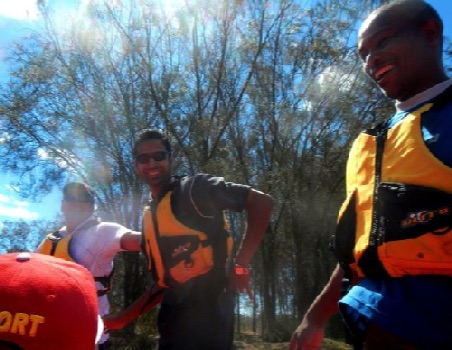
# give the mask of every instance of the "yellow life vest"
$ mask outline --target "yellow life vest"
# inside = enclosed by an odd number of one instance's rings
[[[347,198],[340,209],[334,245],[340,261],[351,268],[361,277],[368,275],[362,268],[363,257],[368,249],[372,226],[374,210],[375,167],[376,151],[376,135],[370,131],[359,134],[352,147],[347,166]],[[421,126],[421,115],[432,108],[433,104],[429,103],[408,115],[389,130],[384,148],[382,164],[381,182],[406,184],[430,187],[452,194],[452,170],[433,156],[423,140]],[[429,232],[413,238],[379,242],[374,263],[380,265],[389,276],[397,277],[407,275],[429,274],[452,275],[452,230],[449,228],[440,234],[436,232]]]
[[[47,235],[43,243],[38,251],[38,253],[55,256],[55,257],[63,259],[69,261],[76,262],[70,255],[69,250],[70,241],[73,235],[68,235],[64,237],[59,236],[58,232],[51,233]]]
[[[38,252],[42,254],[51,255],[69,261],[76,262],[70,254],[69,248],[71,243],[72,233],[67,235],[63,238],[59,233],[59,231],[55,231],[55,232],[48,234],[45,239]],[[96,218],[94,219],[90,219],[83,223],[82,226],[77,228],[77,230],[87,229],[91,227],[99,224],[101,222]]]
[[[150,204],[145,207],[143,219],[143,241],[144,251],[148,259],[148,269],[154,269],[159,286],[163,288],[182,284],[195,277],[208,273],[216,266],[216,251],[218,243],[226,246],[220,248],[226,251],[227,256],[230,256],[232,249],[232,239],[227,232],[228,226],[224,211],[222,215],[223,227],[222,237],[215,244],[208,233],[190,227],[178,220],[171,209],[171,196],[173,192],[169,190],[156,206],[153,210]],[[222,267],[225,268],[226,260]],[[151,211],[155,210],[154,215]]]
[[[37,251],[39,253],[47,255],[51,255],[65,260],[70,261],[77,263],[74,258],[70,254],[70,246],[72,237],[72,233],[67,235],[63,238],[57,231],[47,235],[43,243]],[[108,293],[111,289],[111,282],[114,272],[114,268],[109,276],[93,276],[95,281],[101,283],[104,289],[97,290],[97,294],[99,297],[104,295]],[[100,221],[96,219],[87,221],[82,227],[84,229],[97,225]]]

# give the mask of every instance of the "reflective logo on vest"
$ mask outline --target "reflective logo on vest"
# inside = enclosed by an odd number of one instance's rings
[[[425,210],[408,214],[408,217],[401,222],[401,227],[406,228],[414,226],[418,224],[423,224],[428,222],[434,219],[435,217],[445,215],[445,216],[450,215],[450,208],[446,206],[435,210],[427,211]]]

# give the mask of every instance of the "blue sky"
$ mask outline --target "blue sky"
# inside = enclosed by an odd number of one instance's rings
[[[33,203],[28,200],[22,198],[18,195],[20,188],[14,185],[16,178],[10,174],[0,172],[0,229],[2,226],[2,222],[6,221],[22,219],[26,220],[53,219],[59,213],[61,196],[57,191],[39,203]],[[39,21],[39,14],[36,5],[36,0],[16,0],[10,1],[0,0],[0,83],[5,82],[8,78],[8,68],[4,61],[9,47],[13,41],[27,35],[30,31]],[[74,1],[62,0],[53,0],[54,2],[71,4]],[[2,142],[0,134],[0,144]]]
[[[5,82],[8,78],[7,67],[4,62],[8,49],[12,41],[16,40],[23,36],[27,35],[32,28],[39,22],[39,15],[36,5],[37,0],[0,0],[0,83]],[[53,219],[59,211],[61,196],[58,191],[47,197],[40,203],[32,203],[19,197],[18,192],[19,188],[13,186],[15,178],[9,174],[0,173],[0,228],[3,221],[22,219],[28,220],[41,219]],[[445,24],[445,32],[446,36],[452,37],[452,12],[450,9],[450,0],[426,0],[435,7],[442,17]],[[73,8],[75,3],[80,3],[80,12],[84,8],[86,4],[94,0],[52,0],[51,3],[58,4],[59,11],[67,11],[68,8]],[[180,0],[166,0],[166,4],[175,7]]]

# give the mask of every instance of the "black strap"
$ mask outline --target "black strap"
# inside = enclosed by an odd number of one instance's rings
[[[51,242],[52,245],[51,249],[50,254],[52,257],[55,253],[59,240],[62,238],[59,232],[60,231],[56,231],[52,233],[48,238]]]
[[[57,246],[60,240],[63,238],[59,232],[60,231],[55,231],[47,237],[51,242],[52,244],[51,250],[49,255],[53,256],[55,254]],[[82,229],[87,229],[94,226],[98,225],[101,221],[100,222],[99,218],[95,218],[87,221],[79,228],[76,230],[78,231]]]
[[[371,233],[369,239],[369,245],[373,246],[378,244],[379,237],[380,221],[380,212],[378,204],[379,194],[378,188],[381,181],[382,166],[383,158],[384,146],[386,141],[387,135],[387,127],[379,127],[377,130],[376,148],[375,171],[375,181],[373,195],[373,203],[372,226]]]
[[[159,232],[156,215],[156,207],[155,201],[160,201],[168,191],[173,189],[179,182],[180,178],[176,176],[173,176],[168,184],[164,185],[163,189],[160,194],[158,198],[154,199],[149,199],[144,209],[151,212],[152,219],[155,233],[157,242],[159,244],[160,235]],[[142,231],[141,248],[144,255],[148,261],[148,265],[151,261],[151,274],[156,282],[158,278],[156,270],[154,259],[151,252],[148,257],[147,250],[147,245],[149,245],[149,250],[152,250],[152,246],[149,242],[146,241],[146,235],[144,234],[145,224],[143,215],[142,226]]]
[[[203,232],[207,234],[207,240],[201,241],[202,247],[211,246],[213,250],[213,261],[215,270],[224,270],[226,265],[227,258],[229,257],[227,240],[231,237],[225,228],[225,221],[224,212],[213,205],[207,205],[203,202],[198,203],[196,195],[199,191],[203,191],[202,187],[198,187],[200,183],[204,183],[205,179],[211,175],[204,174],[198,174],[193,176],[187,176],[179,178],[180,188],[180,196],[173,191],[174,200],[172,205],[174,204],[174,213],[179,221],[193,229]],[[237,244],[233,244],[233,251],[237,248]],[[235,257],[235,250],[230,254]],[[220,235],[214,233],[223,231]],[[232,267],[232,260],[230,260],[231,265]]]
[[[112,278],[114,274],[114,267],[111,272],[108,276],[100,276],[94,277],[94,280],[97,282],[101,283],[104,288],[105,289],[99,290],[97,291],[97,295],[100,296],[105,295],[110,289],[111,291],[111,284]]]
[[[373,202],[372,223],[368,246],[358,262],[358,266],[362,269],[366,276],[381,277],[385,277],[389,276],[378,257],[378,247],[381,236],[380,210],[378,204],[379,194],[378,188],[381,181],[382,168],[384,148],[387,136],[387,127],[383,124],[379,124],[376,128],[376,144],[375,167],[375,181],[373,195]]]
[[[158,226],[157,217],[156,213],[157,207],[155,200],[151,200],[149,204],[149,207],[151,212],[153,225],[154,227],[154,231],[157,243],[160,250],[160,234]],[[170,285],[170,276],[168,272],[169,271],[165,271],[164,276],[164,282],[166,285]],[[163,262],[163,269],[166,270],[165,264]],[[149,248],[152,250],[152,246]],[[162,254],[161,251],[160,254]],[[152,256],[152,251],[151,253]]]
[[[97,290],[97,293],[96,293],[98,297],[100,297],[106,295],[109,291],[111,289],[103,289],[101,290]]]
[[[154,299],[155,299],[161,295],[166,291],[162,289],[158,289],[158,290],[150,295],[148,300],[147,301],[142,307],[140,313],[140,315],[143,315],[144,311],[147,306],[148,305],[154,301]]]

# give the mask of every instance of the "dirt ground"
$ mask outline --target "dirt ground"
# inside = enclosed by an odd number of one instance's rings
[[[234,350],[240,350],[244,349],[249,350],[261,350],[265,349],[272,350],[287,350],[290,343],[268,343],[262,342],[259,335],[255,335],[251,333],[242,333],[238,338],[240,339],[234,341]]]
[[[238,340],[234,340],[234,350],[289,350],[289,342],[277,343],[272,343],[262,342],[260,336],[250,333],[246,334],[241,334]],[[336,341],[328,339],[325,339],[322,346],[322,350],[350,350],[353,348],[348,345],[341,342]]]

